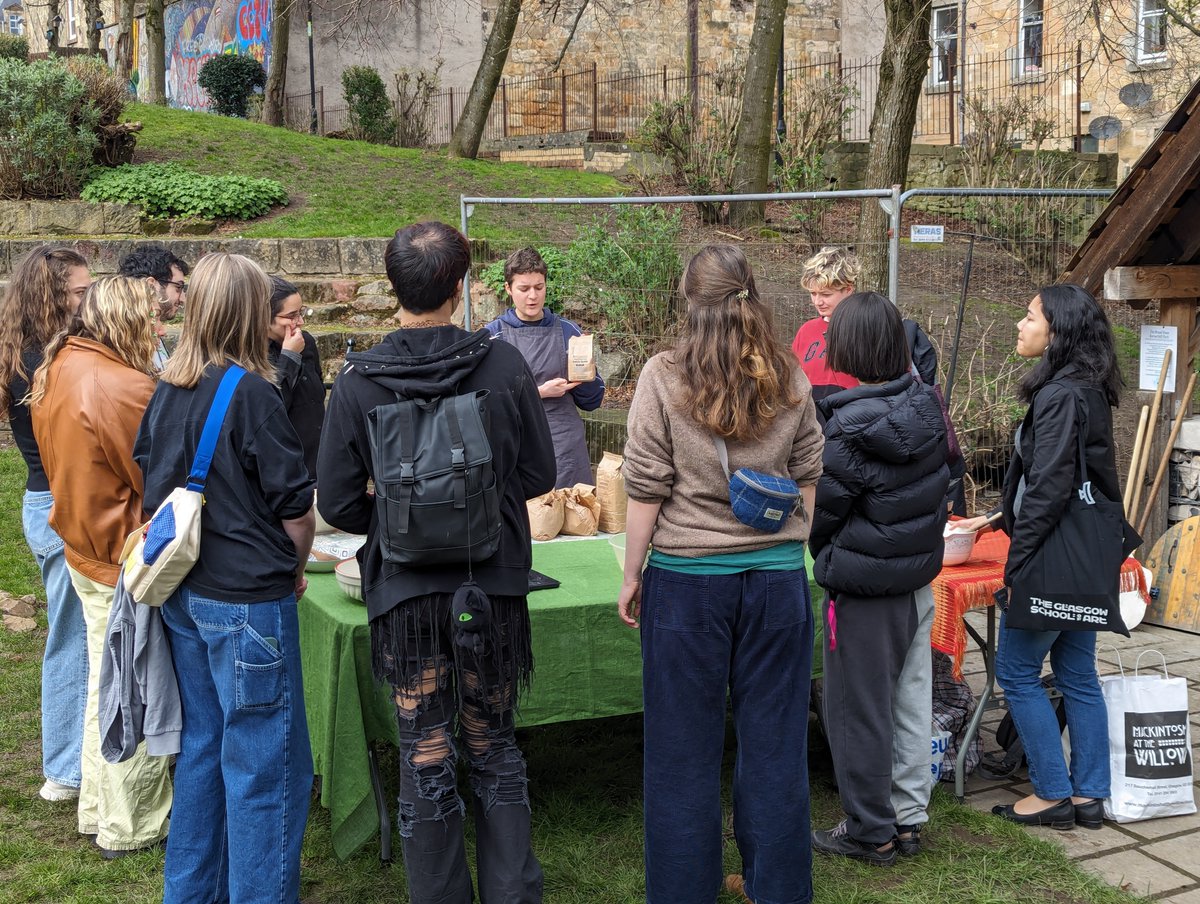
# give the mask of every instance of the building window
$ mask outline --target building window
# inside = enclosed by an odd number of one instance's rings
[[[1137,59],[1139,63],[1160,61],[1166,58],[1167,27],[1166,6],[1165,0],[1137,0],[1138,21],[1137,26]]]
[[[1043,36],[1043,0],[1022,0],[1018,49],[1019,57],[1019,73],[1023,75],[1031,75],[1040,73],[1042,68]]]
[[[15,35],[21,35],[23,32],[23,22],[22,18],[19,14],[9,13],[7,16],[6,28],[9,33]]]
[[[932,64],[931,69],[933,85],[946,85],[955,81],[958,58],[958,5],[933,8],[931,19]]]
[[[66,0],[65,18],[68,26],[68,39],[69,43],[76,43],[78,40],[76,17],[75,0]]]

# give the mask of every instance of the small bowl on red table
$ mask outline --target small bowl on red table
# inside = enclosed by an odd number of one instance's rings
[[[948,522],[945,526],[943,534],[944,540],[943,566],[961,565],[969,560],[974,548],[976,537],[976,532],[959,529],[954,522]]]

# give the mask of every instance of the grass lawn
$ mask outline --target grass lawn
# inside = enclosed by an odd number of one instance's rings
[[[536,850],[545,869],[547,904],[631,904],[643,900],[642,867],[640,717],[542,727],[522,732],[521,743],[528,757]],[[161,900],[163,853],[144,853],[106,864],[75,831],[74,809],[68,804],[49,804],[35,797],[41,780],[39,742],[39,662],[45,634],[44,629],[19,636],[0,629],[0,700],[4,700],[0,734],[0,895],[5,902],[149,904]],[[1138,900],[1079,871],[1054,844],[1034,838],[1018,827],[967,809],[940,790],[935,794],[931,824],[924,836],[928,851],[889,870],[820,858],[814,861],[814,885],[818,904],[909,902],[913,904],[995,904],[1013,902],[1068,904],[1116,904]],[[327,813],[314,803],[305,839],[301,894],[306,904],[405,902],[403,866],[382,867],[370,848],[341,863],[332,854]],[[14,593],[41,592],[37,573],[21,535],[20,504],[25,469],[16,450],[0,451],[0,587]],[[826,827],[837,819],[838,805],[825,775],[813,780],[813,824]],[[725,843],[725,871],[740,868],[730,832]],[[394,789],[395,752],[383,768]],[[723,891],[720,904],[736,904]]]
[[[225,117],[134,103],[126,109],[124,119],[143,122],[134,162],[176,162],[200,172],[274,178],[283,184],[292,202],[279,213],[249,223],[237,232],[248,237],[379,237],[392,235],[399,224],[433,218],[459,225],[459,196],[606,196],[626,194],[624,187],[611,177],[567,170],[534,168],[519,164],[451,159],[440,152],[400,149],[361,142],[322,138]],[[528,233],[523,224],[527,216],[518,208],[509,208],[506,216],[491,216],[478,234],[507,243],[544,238],[544,232]]]

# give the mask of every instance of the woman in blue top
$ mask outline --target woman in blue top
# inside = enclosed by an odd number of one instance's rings
[[[566,379],[567,345],[570,337],[583,335],[578,325],[545,309],[547,265],[535,249],[525,248],[511,254],[505,262],[505,287],[514,305],[485,327],[497,338],[511,343],[522,352],[536,380],[552,434],[558,469],[557,487],[571,487],[578,483],[594,483],[583,423],[578,410],[590,411],[600,407],[606,386],[599,372],[591,382],[571,382]]]

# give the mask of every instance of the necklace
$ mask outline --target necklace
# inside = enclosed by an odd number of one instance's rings
[[[452,325],[449,321],[445,321],[432,319],[423,319],[405,323],[401,321],[400,328],[407,329],[414,329],[436,327],[448,326]]]

